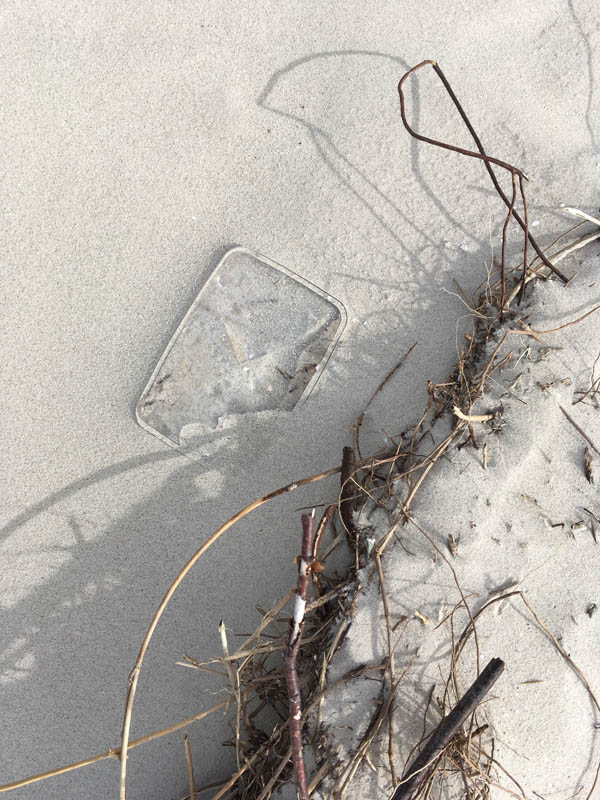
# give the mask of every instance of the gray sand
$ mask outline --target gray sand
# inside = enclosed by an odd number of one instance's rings
[[[5,782],[85,757],[118,744],[127,676],[153,610],[181,565],[223,520],[254,497],[298,477],[338,464],[354,418],[385,374],[417,338],[421,343],[397,382],[375,403],[365,426],[365,451],[380,449],[384,429],[401,430],[423,406],[426,378],[441,379],[455,359],[455,325],[465,308],[452,292],[454,276],[468,293],[481,281],[503,213],[480,164],[414,143],[402,129],[395,86],[406,68],[425,58],[438,59],[468,110],[489,152],[517,163],[530,175],[530,214],[543,245],[571,223],[558,207],[562,203],[592,210],[598,206],[600,101],[594,76],[600,31],[594,0],[470,3],[368,2],[361,4],[223,3],[23,3],[2,9],[3,265],[2,566],[2,737],[0,781]],[[330,369],[300,413],[239,421],[237,428],[208,441],[204,463],[188,461],[135,425],[134,405],[174,330],[226,248],[235,243],[264,253],[342,300],[349,321]],[[299,523],[296,508],[332,497],[335,479],[261,510],[227,535],[190,576],[162,620],[142,672],[133,721],[134,738],[212,705],[218,686],[174,665],[184,651],[206,656],[218,650],[217,622],[224,616],[233,631],[245,631],[257,621],[256,602],[267,606],[294,582]],[[181,734],[135,750],[130,759],[129,798],[166,800],[187,791]],[[117,797],[119,764],[107,762],[17,791],[14,798]],[[412,118],[423,128],[461,144],[469,141],[441,89],[427,73],[413,97]],[[191,729],[198,780],[218,780],[232,766],[233,754],[218,743],[229,734],[221,717]]]

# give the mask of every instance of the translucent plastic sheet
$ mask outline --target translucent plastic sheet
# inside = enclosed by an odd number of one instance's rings
[[[182,432],[187,425],[218,430],[226,416],[269,410],[291,411],[298,402],[308,397],[335,347],[345,324],[345,310],[339,302],[292,272],[261,255],[236,247],[226,253],[208,280],[180,325],[159,362],[136,407],[137,420],[141,426],[170,445],[180,448]]]

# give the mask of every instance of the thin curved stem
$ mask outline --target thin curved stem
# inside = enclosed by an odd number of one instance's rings
[[[192,556],[174,579],[155,612],[141,645],[135,664],[129,675],[121,740],[120,756],[121,762],[120,785],[120,800],[126,800],[127,756],[133,706],[141,667],[151,639],[162,615],[174,593],[195,564],[214,543],[230,528],[240,520],[259,507],[281,495],[292,491],[301,486],[316,482],[339,472],[340,466],[333,469],[290,483],[253,501],[235,514],[214,532],[209,538]]]
[[[0,793],[6,792],[19,788],[87,766],[109,758],[118,758],[120,754],[120,747],[116,747],[95,756],[41,773],[14,781],[0,786]],[[198,714],[159,730],[143,736],[130,742],[127,749],[132,749],[153,740],[164,736],[186,727],[204,718],[217,711],[226,709],[230,700],[225,700]]]
[[[487,155],[479,138],[444,74],[435,60],[425,60],[409,70],[402,78],[398,85],[398,89],[403,123],[410,135],[419,140],[465,155],[483,160],[486,168],[496,191],[507,207],[511,206],[510,201],[500,186],[491,165],[494,164],[528,181],[527,176],[518,168],[508,163]],[[411,128],[406,117],[405,108],[405,103],[402,86],[405,81],[411,74],[427,65],[432,66],[448,93],[476,144],[478,152],[468,150],[419,134]],[[543,263],[565,283],[569,282],[568,278],[549,261],[529,231],[526,224],[514,208],[512,214]]]

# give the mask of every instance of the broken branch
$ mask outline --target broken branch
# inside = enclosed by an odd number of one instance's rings
[[[309,575],[313,559],[314,510],[313,514],[302,514],[302,549],[299,565],[299,573],[292,619],[290,623],[290,629],[287,652],[285,658],[285,672],[289,702],[289,724],[292,754],[297,790],[298,800],[308,800],[308,793],[302,743],[302,714],[301,695],[296,667],[297,656],[300,646],[309,582]]]

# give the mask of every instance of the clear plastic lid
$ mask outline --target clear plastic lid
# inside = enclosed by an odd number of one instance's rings
[[[181,450],[183,429],[190,425],[196,428],[218,430],[227,416],[270,410],[290,411],[311,393],[344,328],[346,315],[342,304],[304,279],[269,259],[238,246],[227,252],[207,281],[168,345],[136,407],[137,419],[141,427]]]

